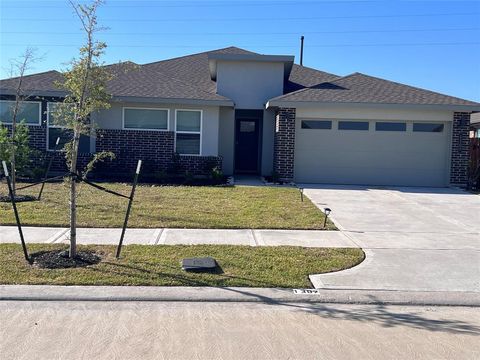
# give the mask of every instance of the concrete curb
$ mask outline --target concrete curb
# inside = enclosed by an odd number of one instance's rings
[[[224,288],[206,287],[160,287],[138,286],[61,286],[39,285],[0,285],[0,301],[119,301],[128,302],[133,301],[158,302],[243,302],[277,304],[312,303],[363,304],[449,306],[461,306],[480,307],[480,292],[440,292],[373,290],[293,289],[228,287]]]

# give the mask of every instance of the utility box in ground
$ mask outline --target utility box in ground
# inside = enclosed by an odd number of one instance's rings
[[[209,271],[214,270],[217,266],[216,260],[210,257],[199,257],[197,258],[187,258],[182,260],[182,269],[186,271]]]

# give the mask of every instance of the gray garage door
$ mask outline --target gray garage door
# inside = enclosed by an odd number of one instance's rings
[[[296,124],[295,159],[295,182],[314,183],[418,186],[448,186],[448,165],[451,124],[436,121],[428,122],[324,120],[312,119],[297,119]]]

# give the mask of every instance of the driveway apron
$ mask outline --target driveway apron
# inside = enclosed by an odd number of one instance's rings
[[[348,270],[327,274],[311,276],[312,283],[318,288],[429,291],[480,291],[480,196],[452,188],[433,188],[377,187],[320,185],[303,185],[305,194],[320,208],[328,207],[332,209],[332,218],[342,232],[366,252],[366,260],[360,265]]]

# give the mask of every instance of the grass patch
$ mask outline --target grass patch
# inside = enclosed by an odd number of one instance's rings
[[[115,246],[102,245],[79,246],[79,250],[92,251],[102,254],[103,260],[99,263],[91,266],[66,269],[38,269],[25,262],[20,244],[0,244],[0,284],[38,284],[61,285],[129,285],[162,286],[212,286],[221,287],[226,286],[259,287],[306,288],[312,287],[307,275],[335,271],[351,267],[361,262],[364,257],[363,251],[358,249],[303,248],[299,247],[256,247],[227,245],[155,246],[133,245],[125,246],[122,251],[122,258],[118,261],[114,259]],[[181,270],[180,262],[184,257],[213,256],[221,267],[221,273],[189,273]],[[30,253],[43,251],[65,249],[65,245],[57,244],[28,244]]]
[[[138,186],[129,223],[129,227],[150,228],[232,228],[275,229],[322,229],[324,216],[307,197],[301,202],[299,190],[292,188],[266,187],[248,187],[244,186],[224,187],[156,186],[144,185]],[[78,227],[122,227],[127,200],[95,189],[85,184],[80,184],[78,202]],[[17,204],[23,225],[52,226],[68,226],[68,190],[63,183],[46,184],[41,201],[25,202]],[[14,216],[10,203],[0,203],[0,218],[3,224],[15,224]],[[131,188],[130,184],[108,183],[102,185],[128,196]],[[38,195],[38,186],[20,191],[21,194]],[[0,184],[0,194],[7,191],[5,184]],[[329,221],[326,229],[335,229],[334,224]]]

